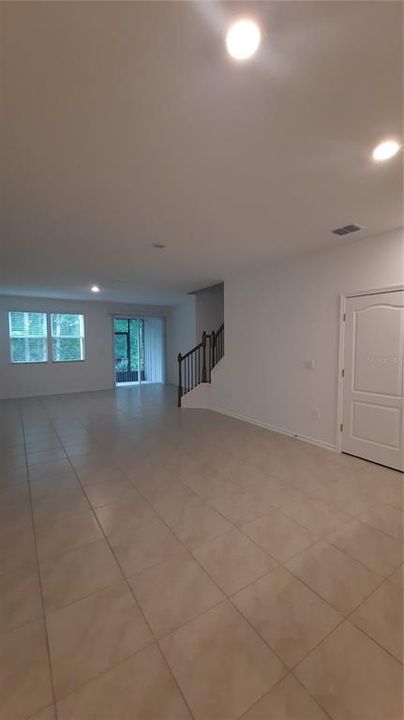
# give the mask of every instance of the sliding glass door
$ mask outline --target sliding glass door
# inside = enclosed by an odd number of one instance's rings
[[[165,378],[164,337],[164,318],[114,318],[114,355],[116,384],[163,383]]]

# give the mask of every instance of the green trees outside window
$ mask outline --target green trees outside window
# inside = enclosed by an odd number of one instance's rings
[[[9,316],[10,357],[12,363],[30,363],[47,362],[48,357],[47,348],[47,322],[46,313],[28,312],[10,311]]]
[[[64,362],[84,360],[84,319],[83,315],[75,314],[51,314],[52,353],[54,361],[58,362],[62,361]]]
[[[144,374],[144,321],[140,319],[134,318],[125,319],[117,318],[114,321],[114,340],[115,362],[115,369],[116,373],[131,373],[136,374],[140,372]]]
[[[12,363],[35,363],[48,361],[48,336],[47,313],[11,311],[9,317],[10,357]],[[50,330],[52,349],[52,359],[56,362],[66,362],[84,360],[84,316],[77,314],[60,314],[50,314]]]

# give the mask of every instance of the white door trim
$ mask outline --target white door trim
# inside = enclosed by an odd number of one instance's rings
[[[367,290],[347,292],[339,294],[339,333],[338,356],[337,403],[336,443],[336,451],[342,454],[342,434],[341,427],[343,415],[343,378],[342,373],[343,369],[344,357],[345,327],[346,302],[348,298],[400,291],[404,291],[404,285],[394,285],[385,287]]]

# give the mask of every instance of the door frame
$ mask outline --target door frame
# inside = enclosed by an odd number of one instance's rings
[[[393,285],[366,290],[348,292],[339,294],[339,331],[338,352],[337,385],[337,411],[336,434],[336,451],[341,454],[342,452],[342,433],[341,428],[343,417],[343,389],[344,379],[342,373],[344,366],[345,334],[345,317],[347,300],[354,297],[369,296],[377,294],[390,293],[400,291],[404,291],[404,285]]]
[[[111,341],[112,367],[113,388],[118,386],[116,378],[115,361],[116,363],[115,350],[115,334],[128,335],[128,349],[130,354],[130,340],[129,333],[123,332],[115,332],[115,320],[119,319],[126,320],[132,320],[143,321],[147,316],[143,314],[133,314],[120,313],[116,314],[111,314],[111,334],[112,332]],[[140,369],[140,325],[138,325],[138,336],[139,358],[138,378],[137,382],[131,383],[129,384],[136,384],[140,386],[144,381],[144,377],[145,371]]]

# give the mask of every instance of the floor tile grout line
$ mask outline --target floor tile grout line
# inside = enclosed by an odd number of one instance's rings
[[[209,608],[195,617],[189,620],[165,635],[157,641],[160,646],[160,641],[168,637],[184,627],[190,623],[196,620],[205,614],[225,603],[229,601],[233,608],[237,613],[251,628],[255,635],[257,635],[278,659],[283,667],[289,670],[285,663],[280,657],[277,653],[267,642],[257,630],[253,626],[249,621],[234,604],[231,597],[226,592],[224,599],[217,604]],[[192,551],[184,545],[185,550],[191,553],[191,554],[194,559],[199,565],[203,572],[205,572],[212,581],[218,587],[220,591],[224,592],[217,582],[210,574],[207,570],[194,555]],[[270,574],[278,568],[281,564],[277,565],[277,566],[261,577],[263,577]],[[227,532],[231,532],[231,530],[228,530],[212,539],[211,537],[212,542],[217,537],[221,537]],[[162,518],[162,522],[166,525],[168,529],[171,529],[163,519]],[[270,556],[268,557],[273,558],[265,550],[263,551]],[[252,540],[248,536],[244,535],[247,539]],[[265,696],[271,688],[264,693]],[[250,584],[254,584],[255,581],[259,579],[258,578]],[[148,502],[144,495],[142,497]],[[261,546],[256,545],[261,549]],[[164,655],[162,648],[160,648]],[[340,621],[343,622],[344,618]],[[166,660],[166,661],[168,665],[168,661]],[[141,491],[139,491],[141,495]]]
[[[388,576],[383,576],[382,573],[371,568],[362,561],[356,558],[349,554],[346,550],[334,545],[331,539],[335,534],[335,532],[331,530],[330,534],[319,539],[314,543],[306,548],[300,551],[285,562],[287,562],[313,549],[315,545],[320,544],[325,544],[329,546],[342,553],[349,558],[359,564],[368,571],[369,571],[386,579],[396,572],[403,563],[402,560],[399,564]]]
[[[150,624],[135,596],[133,590],[124,573],[121,565],[97,516],[93,508],[92,510],[93,514],[100,530],[114,558],[121,573],[123,579],[134,601],[136,606],[141,614],[145,623],[149,630],[153,639],[157,646],[161,655],[161,650],[158,641]],[[190,714],[191,718],[195,718],[182,691],[170,667],[165,658],[164,660],[172,678]],[[87,494],[79,476],[72,463],[68,455],[69,462],[74,472],[83,492],[88,500]],[[115,667],[117,666],[115,665],[96,676],[99,677]],[[140,650],[125,659],[128,660],[135,655],[142,651]],[[92,681],[96,678],[91,678],[90,680],[80,686],[80,688]],[[56,711],[57,713],[57,705],[55,700]]]
[[[370,524],[370,523],[358,516],[356,520],[369,528],[381,533],[386,537],[391,539],[394,541],[400,542],[404,540],[404,533],[402,537],[398,537],[394,536],[375,526]],[[389,509],[393,509],[399,512],[403,513],[404,518],[404,512],[400,510],[389,505]],[[403,528],[404,526],[404,519],[403,520]],[[380,504],[384,504],[381,502],[380,500]]]
[[[384,577],[383,579],[382,583],[384,581]],[[360,561],[355,561],[358,562]],[[393,572],[395,572],[394,570]],[[147,501],[147,500],[146,499],[146,501]],[[366,567],[366,566],[365,565],[365,567]],[[205,570],[205,572],[206,572],[206,571]],[[393,574],[393,573],[392,572],[392,574]]]
[[[326,599],[297,576],[294,575],[284,564],[280,563],[279,565],[260,578],[258,578],[243,588],[243,590],[254,584],[264,577],[269,576],[281,567],[291,574],[296,580],[300,582],[316,595],[333,610],[339,614],[341,619],[334,627],[331,631],[327,634],[293,666],[289,667],[282,658],[278,655],[276,651],[264,637],[257,628],[252,625],[248,619],[239,608],[235,606],[236,610],[241,614],[265,643],[277,656],[280,660],[288,669],[290,673],[294,674],[294,669],[308,657],[315,650],[335,631],[346,621],[349,621],[356,629],[360,630],[373,642],[388,653],[397,662],[404,664],[386,648],[376,640],[350,620],[350,616],[386,582],[386,578],[383,578],[373,590],[361,600],[361,602],[353,608],[348,615],[345,615],[334,606]],[[234,606],[233,600],[234,596],[238,594],[239,590],[228,597]]]
[[[235,606],[231,596],[230,596],[225,593],[225,598],[220,602],[216,605],[208,609],[202,613],[186,622],[163,637],[161,640],[165,639],[190,623],[201,617],[220,605],[225,603],[229,601],[233,608],[242,619],[248,624],[255,635],[257,635],[277,658],[283,667],[288,671],[283,677],[282,679],[287,676],[288,672],[290,672],[291,672],[288,667],[283,660],[278,654],[268,643],[257,630],[249,621],[237,607]],[[203,567],[199,561],[187,547],[184,548],[191,553],[194,558],[201,568],[209,577],[222,592],[222,589],[217,583],[207,570]],[[281,565],[279,564],[274,568],[262,577],[269,575],[274,571]],[[262,699],[272,688],[270,688],[258,699]],[[345,618],[342,618],[341,622],[330,632],[333,632],[337,626],[343,622]],[[222,537],[225,533],[220,535],[216,537]],[[250,585],[254,584],[254,580]],[[232,532],[229,530],[225,532]],[[213,541],[216,538],[212,538]],[[244,536],[248,538],[249,540],[248,536]],[[246,710],[248,710],[252,707],[251,707]],[[162,649],[161,650],[163,653]]]
[[[316,699],[309,691],[296,677],[293,673],[289,670],[287,674],[281,678],[268,690],[256,701],[239,716],[238,716],[236,720],[245,720],[249,712],[262,701],[265,697],[267,695],[276,689],[280,685],[290,676],[299,683],[300,687],[304,690],[318,707],[323,710]],[[327,713],[329,712],[324,711],[325,715],[331,720],[334,719]]]
[[[383,647],[372,638],[351,622],[348,617],[344,617],[330,633],[329,633],[314,647],[297,663],[290,669],[290,671],[298,682],[309,692],[308,688],[304,685],[295,672],[299,665],[306,661],[306,659],[314,653],[319,647],[325,641],[345,623],[347,623],[366,636],[373,643],[381,649],[388,653],[395,661],[402,665],[399,660],[390,653]],[[319,701],[317,701],[321,708],[325,710]]]
[[[221,588],[224,593],[229,600],[239,593],[240,593],[261,580],[265,578],[270,576],[278,570],[282,566],[278,563],[276,566],[268,570],[262,574],[258,576],[253,580],[240,587],[240,588],[230,593],[229,593]]]
[[[397,586],[397,584],[392,580],[391,579],[400,567],[402,570],[402,575],[404,580],[404,562],[402,562],[399,566],[388,575],[385,579]],[[401,586],[398,586],[402,591],[404,595],[404,581]],[[403,555],[404,553],[404,545],[403,547]]]
[[[26,720],[35,720],[37,717],[38,713],[40,714],[50,709],[53,709],[54,713],[54,717],[56,718],[56,709],[54,704],[47,704],[49,705],[43,707],[32,715],[29,715],[29,717],[23,719]]]
[[[180,696],[181,696],[185,706],[189,712],[191,720],[196,720],[195,716],[185,694],[182,689],[168,661],[163,652],[158,640],[156,640],[157,645],[159,652],[167,667],[171,677],[175,685],[179,692]]]
[[[334,533],[339,532],[339,530],[353,520],[353,518],[345,513],[343,513],[347,515],[347,519],[343,521],[340,525],[324,533],[321,533],[321,536],[318,535],[318,531],[315,531],[305,525],[301,522],[296,520],[290,516],[286,513],[285,513],[283,508],[287,506],[287,505],[278,508],[281,514],[293,521],[297,524],[309,531],[320,539]],[[328,507],[335,512],[342,512],[334,508],[328,505]]]
[[[53,670],[51,660],[50,646],[45,608],[41,571],[38,552],[38,548],[33,508],[29,470],[27,458],[25,438],[25,429],[24,416],[22,408],[22,399],[18,405],[20,412],[20,419],[22,427],[26,460],[26,467],[28,484],[28,488],[31,516],[32,530],[33,534],[37,568],[38,580],[40,593],[41,607],[41,615],[43,626],[47,654],[49,677],[50,686],[52,698],[52,703],[54,708],[56,720],[58,720],[58,716],[57,712]]]
[[[329,713],[326,709],[326,708],[322,706],[320,702],[316,697],[316,696],[312,694],[308,687],[305,686],[295,673],[291,672],[292,677],[299,683],[300,687],[302,687],[316,704],[330,720],[336,720]]]
[[[360,513],[353,514],[338,507],[330,501],[318,498],[313,493],[316,491],[307,491],[292,482],[294,481],[282,478],[270,473],[263,472],[266,478],[274,479],[278,482],[298,491],[307,496],[307,499],[311,499],[315,502],[321,503],[335,512],[339,512],[348,516],[347,522],[355,520],[368,524],[360,518]],[[378,504],[401,511],[396,507],[391,505],[365,492],[362,492],[363,495],[373,502],[375,508]],[[229,479],[239,488],[241,492],[248,492],[258,499],[259,495],[241,485],[232,477],[230,471],[229,475],[222,476]],[[283,507],[292,503],[281,503],[283,504],[273,506],[272,509],[277,509],[282,512]],[[392,537],[382,530],[378,530],[390,537]],[[300,525],[299,521],[294,520]],[[247,462],[247,468],[249,465]],[[379,528],[373,528],[377,530]]]
[[[312,493],[316,491],[311,491],[310,496],[327,505],[333,509],[335,509],[349,516],[353,520],[357,520],[382,533],[388,537],[393,537],[382,530],[371,525],[364,520],[361,519],[364,513],[362,512],[354,514],[350,513],[346,509],[342,510],[341,508],[334,505],[328,500],[321,500],[315,496],[314,497]],[[380,505],[389,509],[398,511],[399,512],[403,512],[402,508],[400,508],[392,504],[375,497],[366,493],[362,493],[368,499],[374,503],[371,505],[371,509],[373,509]]]
[[[123,665],[136,656],[144,651],[158,645],[157,644],[157,641],[153,640],[143,647],[135,652],[120,660],[112,666],[98,673],[79,685],[80,686],[75,687],[56,700],[56,706],[67,698],[72,696],[79,692],[84,688],[89,685],[101,678],[103,676],[115,669]]]
[[[288,674],[292,674],[295,679],[302,685],[301,681],[296,677],[294,670],[301,663],[331,635],[346,621],[344,617],[334,626],[332,630],[328,633],[292,667],[289,667],[276,651],[250,622],[234,604],[230,597],[230,600],[237,611],[246,621],[255,632],[267,646],[271,650],[288,672],[280,679],[283,680]],[[312,699],[319,704],[315,698],[311,694],[307,688],[303,686]],[[268,691],[259,699],[261,699],[270,691]],[[242,720],[242,717],[238,720]]]
[[[389,539],[399,543],[404,538],[398,538],[393,536],[381,529],[374,526],[370,524],[366,521],[362,520],[361,516],[350,516],[350,522],[357,522],[374,532],[382,534],[385,537]],[[389,505],[390,509],[394,509],[399,512],[403,512],[398,509],[399,508],[394,508]],[[384,505],[383,501],[378,501],[374,507],[378,504]],[[349,523],[345,523],[340,527],[345,527],[343,526]]]
[[[315,646],[309,650],[303,658],[302,658],[291,667],[290,670],[293,673],[299,665],[307,659],[311,654],[315,652],[320,645],[324,642],[346,622],[347,622],[347,617],[342,616],[338,623],[334,627],[334,628],[327,633],[321,640],[317,642]]]
[[[279,567],[283,567],[286,571],[291,572],[286,566],[284,562],[281,562],[277,560],[270,555],[265,548],[263,548],[259,545],[251,538],[243,533],[242,528],[235,526],[234,528],[224,531],[221,534],[202,543],[198,544],[196,548],[191,549],[184,545],[184,547],[187,552],[191,553],[193,557],[200,565],[203,571],[208,574],[211,580],[217,585],[218,585],[217,581],[209,574],[204,566],[200,564],[197,558],[194,554],[194,550],[203,545],[215,540],[216,538],[221,537],[229,532],[235,529],[239,529],[245,536],[249,540],[268,555],[270,559],[272,559],[278,564],[272,569],[267,572],[256,578],[252,581],[243,586],[235,592],[230,594],[226,591],[219,585],[219,589],[224,593],[227,598],[229,598],[237,593],[253,584],[267,575],[268,575]],[[312,592],[318,596],[322,601],[326,603],[334,610],[338,612],[341,616],[347,617],[331,604],[327,599],[322,597],[319,593],[308,585],[302,579],[297,576],[296,577],[293,572],[291,574],[300,582],[308,588]],[[300,551],[295,555],[288,559],[286,562],[288,562],[304,552],[312,548],[316,543],[326,542],[326,536],[321,538],[320,538],[307,548],[302,551]],[[137,487],[132,485],[130,478],[129,482],[134,489],[141,495],[146,502],[150,505],[150,501],[141,492]],[[166,559],[158,562],[147,568],[155,567],[166,562]],[[211,507],[204,499],[199,496],[201,500],[201,504],[205,505],[207,507]],[[162,468],[168,472],[164,466],[156,464],[155,468]],[[357,609],[368,596],[367,596],[353,609]],[[175,530],[169,526],[167,526],[169,530],[173,531],[175,534]],[[378,586],[375,589],[385,581],[382,579]],[[95,593],[91,593],[85,597],[88,597]],[[154,512],[159,513],[151,506]],[[162,521],[166,524],[161,516],[159,516]],[[214,508],[219,514],[223,514],[218,511]],[[225,515],[222,516],[228,521]],[[94,513],[96,509],[94,507],[93,511]],[[183,626],[179,625],[177,629]],[[188,487],[185,483],[185,487],[188,488]],[[181,543],[182,545],[182,541],[178,538]],[[178,480],[174,477],[173,479]],[[371,594],[374,592],[373,590]]]
[[[243,530],[244,526],[252,523],[270,515],[273,510],[277,511],[285,517],[311,533],[316,534],[309,528],[308,528],[298,521],[294,520],[294,518],[290,518],[287,514],[283,512],[282,508],[286,505],[291,503],[285,503],[285,505],[275,506],[271,507],[266,513],[264,513],[250,523],[244,523],[241,525],[232,524],[238,529],[249,539],[261,549],[262,549],[275,560],[279,563],[282,562],[271,556],[267,550],[260,545]],[[325,534],[320,537],[316,537],[313,543],[289,558],[288,557],[288,561],[296,557],[303,552],[311,548],[319,542],[326,542],[326,539],[337,532],[338,532],[338,528],[334,530],[330,530],[330,532]],[[357,520],[357,517],[351,516],[347,513],[343,513],[348,515],[348,519],[343,523],[339,526],[342,527],[352,521]],[[205,500],[204,502],[214,509],[217,512],[223,516],[228,522],[232,522],[219,510],[217,510],[213,505],[212,507],[209,500]],[[324,504],[332,510],[338,512],[342,512],[337,508],[324,502]],[[279,478],[274,478],[280,482],[284,482],[288,485],[288,481],[282,480],[277,479]],[[249,490],[248,492],[258,499],[260,498]],[[242,490],[243,490],[242,486],[237,486]],[[188,486],[182,481],[187,488]],[[306,493],[309,498],[310,494]],[[247,492],[245,488],[243,492]],[[323,502],[322,500],[317,502]]]
[[[190,622],[191,622],[215,607],[230,599],[226,592],[222,589],[218,583],[201,563],[198,558],[194,555],[193,550],[186,546],[180,538],[176,536],[179,542],[188,556],[192,558],[200,568],[209,578],[224,596],[224,598],[214,605],[176,628],[176,630],[171,631],[162,637],[166,637]],[[232,531],[232,529],[226,530],[210,539],[212,541]],[[159,516],[160,521],[167,527],[167,529],[175,534],[175,531],[167,524],[163,518]],[[167,558],[162,561],[152,566],[152,567],[156,567],[168,561],[171,558]],[[147,502],[146,496],[142,495],[142,498]],[[133,577],[138,573],[134,573],[131,577]],[[145,568],[146,571],[151,568]],[[200,543],[201,545],[205,543]]]
[[[328,544],[348,557],[352,560],[357,562],[369,571],[369,570],[375,574],[381,576],[385,579],[395,572],[402,564],[402,559],[394,570],[387,576],[383,575],[380,571],[377,571],[367,565],[362,561],[350,554],[347,550],[336,545],[332,541],[328,541]]]
[[[74,605],[82,601],[83,600],[87,600],[92,597],[100,593],[102,593],[112,588],[123,580],[117,580],[114,582],[110,583],[82,596],[71,601],[64,605],[61,605],[53,608],[49,608],[46,612],[47,615],[53,615]],[[98,541],[103,541],[100,537]]]
[[[198,544],[191,549],[184,542],[176,533],[174,527],[170,527],[163,517],[155,510],[153,506],[144,494],[140,490],[135,487],[145,502],[149,504],[151,508],[156,514],[161,522],[165,525],[168,530],[173,533],[186,552],[191,555],[200,567],[209,577],[222,592],[222,589],[214,579],[208,572],[194,555],[193,551],[199,546],[223,536],[237,528],[234,526],[221,532],[205,541]],[[189,506],[192,507],[204,507],[209,508],[211,507],[202,500],[201,505]],[[223,515],[222,517],[229,522]],[[165,563],[165,560],[161,561]]]
[[[288,562],[293,559],[297,557],[304,552],[314,547],[316,544],[321,543],[327,542],[331,545],[333,544],[327,539],[330,538],[339,531],[337,528],[336,530],[332,530],[328,533],[316,538],[316,539],[313,543],[289,558],[288,557]],[[238,526],[233,523],[222,513],[213,506],[213,509],[221,515],[226,520],[232,524],[237,529],[241,532],[252,542],[259,548],[264,551],[279,564],[283,563],[269,553],[266,548],[264,548],[258,544],[255,540],[245,533],[243,529],[244,525],[249,524],[250,523],[245,523],[241,526]],[[284,516],[291,520],[305,529],[313,533],[313,531],[288,516],[282,512],[282,506],[278,506],[276,507],[272,507],[269,511],[265,513],[256,520],[258,520],[269,515],[273,510],[277,510]],[[344,514],[347,514],[349,519],[339,527],[343,527],[349,523],[354,521],[358,519],[357,517],[351,516],[347,513]],[[338,512],[342,512],[337,508],[325,502],[323,503],[331,508],[330,509]],[[190,489],[188,485],[182,480],[173,476],[175,480],[179,480],[187,489]],[[212,507],[209,502],[201,498],[203,504]],[[359,560],[355,560],[362,565],[369,570],[370,569]],[[148,499],[143,495],[142,495],[146,501]],[[160,465],[156,465],[156,467],[163,467]],[[353,559],[349,554],[344,553]],[[282,483],[283,481],[278,480]],[[366,524],[365,522],[361,524]],[[171,474],[169,470],[169,474]],[[251,522],[255,522],[254,520]]]
[[[255,632],[277,657],[279,659],[283,666],[285,666],[289,672],[293,672],[294,669],[302,662],[324,641],[344,622],[345,622],[346,618],[339,613],[341,618],[337,624],[325,635],[321,639],[315,646],[311,649],[296,663],[292,666],[287,665],[285,661],[263,636],[258,629],[254,628],[253,624],[249,620],[243,613],[234,603],[232,598],[229,599],[233,606],[237,611],[246,621]],[[334,610],[336,608],[331,608]]]
[[[346,618],[355,628],[359,630],[364,634],[377,645],[388,653],[392,657],[398,662],[403,665],[404,663],[404,655],[402,661],[398,658],[387,648],[380,642],[372,636],[364,629],[360,626],[356,624],[353,620],[351,616],[366,602],[381,589],[381,588],[385,583],[395,586],[388,578],[383,578],[383,580],[373,589],[371,593],[364,598],[363,601],[350,611]],[[404,609],[402,606],[402,612],[401,616],[403,620]],[[392,574],[394,574],[394,570]]]
[[[390,650],[383,645],[376,639],[373,637],[365,630],[361,627],[357,625],[348,617],[345,619],[357,630],[361,632],[372,642],[385,652],[394,660],[403,666],[404,660],[401,660],[394,655]]]
[[[276,558],[265,548],[262,546],[245,532],[243,528],[248,525],[260,520],[269,515],[274,511],[278,511],[281,512],[281,507],[272,506],[269,510],[250,522],[238,525],[231,520],[221,511],[211,504],[209,499],[205,500],[200,496],[199,496],[205,506],[209,507],[224,518],[228,522],[233,526],[232,529],[237,530],[241,533],[258,548],[266,553],[270,559],[274,560],[277,564],[281,564],[281,561]],[[212,541],[216,538],[211,538],[199,544],[201,545]],[[313,544],[304,549],[307,549],[318,542],[318,538],[312,543]],[[306,528],[292,519],[293,522],[307,530]],[[228,529],[219,535],[223,535],[232,530]],[[249,493],[258,499],[260,499],[252,493]],[[304,551],[299,551],[299,553]]]
[[[317,498],[314,494],[316,490],[307,491],[296,484],[294,484],[292,480],[286,480],[271,474],[271,477],[281,482],[285,482],[293,486],[313,499],[323,503],[330,507],[348,515],[353,519],[360,519],[360,517],[363,513],[352,514],[345,510],[338,508],[329,501],[323,499]],[[374,503],[372,507],[376,507],[380,503],[382,506],[402,512],[403,510],[391,503],[381,500],[367,491],[363,491],[359,489],[358,492],[365,498]],[[324,480],[319,480],[320,483],[324,483]],[[331,484],[329,487],[333,487]],[[381,529],[380,532],[384,532]]]
[[[324,597],[315,589],[310,586],[305,580],[301,578],[288,568],[286,564],[280,565],[297,580],[304,585],[316,595],[324,602],[341,615],[344,619],[348,619],[349,614],[357,609],[384,583],[385,579],[383,577],[380,581],[370,592],[371,593],[365,595],[363,599],[355,606],[353,610],[346,615],[332,604],[331,601]],[[354,558],[350,558],[351,560]]]
[[[276,480],[281,483],[298,490],[307,496],[308,499],[311,499],[316,502],[321,503],[325,505],[336,512],[340,512],[348,516],[351,521],[360,519],[358,514],[353,515],[349,513],[338,508],[331,503],[325,500],[320,499],[313,495],[313,491],[307,491],[298,486],[294,484],[292,480],[288,480],[284,478],[281,478],[273,474],[269,473],[266,475],[266,471],[260,471],[262,472],[268,477]],[[243,486],[238,484],[234,478],[231,478],[231,472],[228,474],[222,475],[223,479],[228,479],[236,485],[241,492],[252,492],[247,490]],[[173,470],[169,468],[163,468],[174,477],[174,479],[182,483],[188,489],[194,490],[187,485],[185,481],[180,477],[176,477]],[[378,503],[380,503],[385,506],[386,504],[365,492],[361,494],[363,494],[375,503],[375,508]],[[282,514],[287,515],[282,510],[284,506],[291,503],[288,503],[277,506],[274,506],[270,509],[276,509],[280,510]],[[199,496],[205,504],[209,504],[212,508],[210,499],[204,498]],[[220,475],[220,470],[214,470],[215,473]],[[161,466],[161,463],[157,463],[156,466]],[[146,458],[151,454],[152,453],[147,453]],[[258,497],[258,495],[254,495],[253,492],[254,497]],[[302,524],[297,521],[296,520],[297,524]],[[247,466],[250,464],[246,462]],[[302,525],[303,528],[307,526]],[[381,533],[385,531],[380,530]],[[345,521],[349,523],[349,520]],[[309,530],[311,528],[305,528]],[[379,528],[373,528],[377,530]],[[289,518],[293,520],[293,518]],[[213,507],[216,510],[214,506]]]

